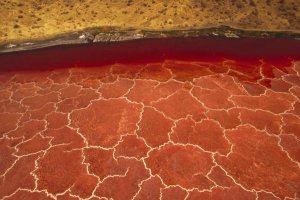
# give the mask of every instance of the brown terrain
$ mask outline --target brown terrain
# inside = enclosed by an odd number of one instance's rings
[[[87,28],[96,27],[100,29],[110,27],[122,29],[155,30],[160,31],[178,29],[199,29],[224,25],[240,29],[274,31],[291,31],[299,33],[300,29],[300,5],[298,0],[212,0],[125,0],[80,0],[76,1],[68,0],[2,0],[0,4],[0,44],[15,42],[35,40],[41,40],[54,37],[61,34],[84,30]]]

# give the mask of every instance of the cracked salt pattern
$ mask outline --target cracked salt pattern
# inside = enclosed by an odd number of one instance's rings
[[[214,63],[178,61],[167,60],[162,63],[151,63],[143,65],[125,65],[119,64],[90,68],[72,68],[47,71],[5,72],[0,75],[0,180],[0,199],[8,199],[164,199],[300,199],[300,63],[295,61],[288,66],[275,66],[262,60],[259,65],[249,65],[229,60]]]

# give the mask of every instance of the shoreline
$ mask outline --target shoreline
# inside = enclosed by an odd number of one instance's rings
[[[249,38],[268,39],[277,38],[292,39],[290,40],[300,41],[300,33],[284,31],[269,31],[247,30],[237,29],[226,26],[220,26],[209,28],[185,30],[182,29],[178,30],[168,30],[164,31],[150,30],[122,29],[112,27],[90,28],[82,31],[64,34],[42,40],[32,40],[15,42],[0,44],[0,54],[6,53],[39,49],[55,46],[94,43],[112,43],[126,41],[131,41],[147,39],[177,38],[198,38],[198,37],[210,39]]]

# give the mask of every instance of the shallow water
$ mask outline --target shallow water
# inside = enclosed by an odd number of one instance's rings
[[[299,42],[291,40],[230,40],[170,39],[106,44],[101,44],[58,47],[0,55],[1,68],[0,81],[0,175],[0,198],[13,199],[134,199],[250,199],[296,199],[300,197],[300,67]]]

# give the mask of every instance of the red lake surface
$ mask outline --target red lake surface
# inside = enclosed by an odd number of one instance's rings
[[[106,199],[125,200],[129,199],[170,200],[198,199],[247,200],[300,199],[300,41],[288,39],[256,39],[252,38],[230,39],[204,38],[169,38],[167,39],[147,39],[135,41],[59,46],[27,51],[0,54],[0,199]]]

